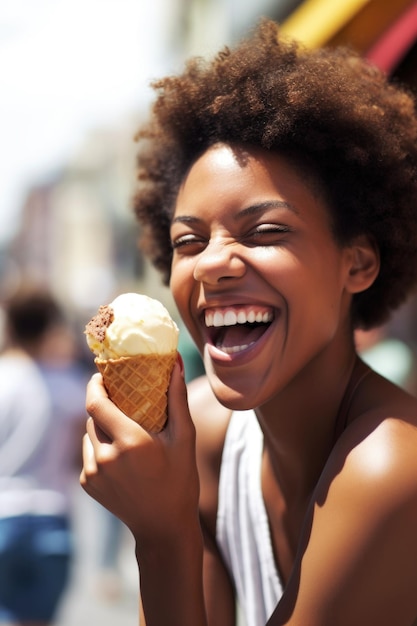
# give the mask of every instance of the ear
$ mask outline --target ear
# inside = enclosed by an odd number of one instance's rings
[[[373,238],[367,235],[360,235],[354,239],[348,247],[349,255],[349,265],[346,286],[347,290],[352,294],[362,292],[371,286],[377,277],[380,269],[380,258],[379,251]]]

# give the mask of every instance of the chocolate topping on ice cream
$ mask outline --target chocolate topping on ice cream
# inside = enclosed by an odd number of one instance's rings
[[[108,305],[101,305],[98,310],[97,314],[90,320],[86,326],[85,332],[96,338],[99,342],[103,342],[105,338],[106,334],[106,330],[113,321],[114,317],[113,309]]]

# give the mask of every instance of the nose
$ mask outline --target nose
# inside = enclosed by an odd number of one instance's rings
[[[203,251],[199,254],[194,269],[194,279],[199,282],[215,285],[224,280],[241,278],[245,274],[246,266],[243,258],[239,253],[239,244],[235,241],[222,241],[210,241]]]

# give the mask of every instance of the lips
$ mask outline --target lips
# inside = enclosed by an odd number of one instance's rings
[[[269,327],[274,318],[274,312],[272,308],[259,306],[236,306],[232,307],[218,307],[205,310],[205,323],[208,330],[211,343],[219,350],[229,355],[238,353],[247,349],[259,340]]]

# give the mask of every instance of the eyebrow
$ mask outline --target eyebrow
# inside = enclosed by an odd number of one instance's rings
[[[271,201],[266,201],[255,204],[241,210],[236,217],[238,218],[259,213],[271,208],[283,208],[289,210],[294,213],[298,214],[297,210],[294,206],[287,202],[282,200],[269,200]]]
[[[289,210],[294,213],[298,214],[297,210],[294,206],[287,202],[282,200],[273,200],[271,201],[267,201],[254,204],[241,210],[235,217],[236,221],[249,215],[253,215],[264,212],[266,210],[273,208],[281,208]],[[201,219],[193,216],[182,215],[174,217],[171,224],[178,223],[198,223],[202,221]]]

